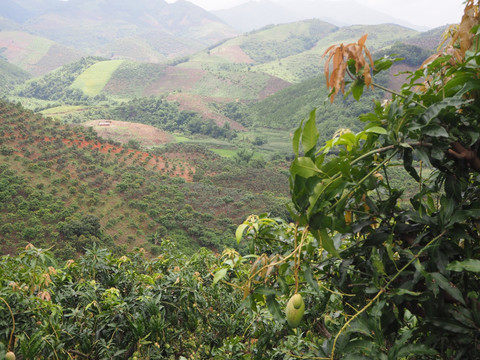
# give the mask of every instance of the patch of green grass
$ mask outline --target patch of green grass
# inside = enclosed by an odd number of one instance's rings
[[[291,143],[292,133],[286,130],[256,127],[254,131],[246,132],[240,134],[237,142],[244,143],[248,143],[253,141],[257,137],[259,137],[268,140],[265,144],[255,147],[256,151],[257,151],[265,155],[271,154],[277,152],[284,153],[288,153],[292,152],[292,148]]]
[[[125,60],[111,60],[109,61],[105,61],[99,62],[91,66],[86,70],[79,76],[75,80],[71,87],[79,89],[83,91],[86,95],[91,96],[95,96],[99,94],[103,89],[110,79],[112,75],[117,69]]]
[[[64,105],[47,109],[40,111],[43,115],[50,116],[61,114],[63,115],[67,113],[78,112],[76,111],[84,110],[85,106]]]
[[[181,135],[174,135],[175,142],[179,143],[190,142],[191,140],[191,139],[185,136]]]
[[[53,103],[51,101],[32,98],[23,97],[17,96],[8,96],[8,100],[13,103],[21,102],[22,106],[30,110],[34,110],[37,108],[44,108],[50,106],[48,105]]]
[[[223,157],[234,157],[238,150],[228,149],[212,148],[208,149],[219,155]]]

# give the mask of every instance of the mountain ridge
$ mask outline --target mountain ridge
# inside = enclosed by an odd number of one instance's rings
[[[186,1],[181,1],[171,4],[163,0],[153,2],[145,0],[134,1],[90,0],[81,1],[77,0],[62,1],[48,0],[4,0],[5,4],[0,9],[0,16],[11,21],[17,20],[22,30],[77,49],[92,55],[103,46],[120,39],[131,36],[137,36],[154,31],[162,31],[170,37],[183,38],[188,38],[197,44],[194,51],[239,33],[229,27],[214,15],[203,9]]]
[[[333,24],[337,26],[360,25],[372,25],[384,23],[392,23],[421,31],[429,30],[426,27],[413,24],[360,4],[352,0],[330,1],[332,0],[317,0],[313,1],[309,0],[285,0],[281,1],[261,0],[259,1],[250,1],[237,6],[225,9],[212,11],[218,17],[234,28],[246,32],[256,30],[268,25],[282,23],[292,22],[316,18]]]

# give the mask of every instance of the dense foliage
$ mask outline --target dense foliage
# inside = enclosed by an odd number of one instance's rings
[[[441,52],[429,58],[419,70],[412,73],[400,92],[390,91],[376,81],[377,73],[388,69],[395,61],[386,56],[373,63],[363,37],[356,43],[335,45],[326,50],[325,74],[332,101],[342,91],[360,100],[366,87],[389,91],[393,97],[387,101],[375,101],[373,112],[361,115],[363,129],[339,129],[330,140],[321,143],[316,110],[312,111],[293,134],[294,159],[290,167],[290,222],[271,214],[251,215],[236,229],[236,240],[246,248],[224,250],[221,256],[203,249],[188,257],[178,254],[168,236],[176,231],[206,231],[202,226],[223,212],[234,210],[240,196],[255,197],[267,206],[261,193],[232,192],[236,184],[203,154],[201,171],[190,174],[195,182],[189,183],[179,176],[156,182],[145,158],[141,167],[125,158],[142,155],[125,151],[114,159],[79,150],[74,154],[87,164],[110,163],[103,180],[114,172],[114,187],[108,194],[119,193],[126,200],[113,209],[118,210],[126,204],[132,209],[142,209],[161,225],[150,238],[158,256],[149,260],[141,248],[119,257],[97,247],[97,240],[87,245],[85,256],[59,264],[48,251],[27,244],[17,255],[0,257],[0,357],[12,350],[22,359],[243,359],[381,359],[480,359],[478,336],[480,325],[480,257],[478,220],[480,216],[480,127],[478,114],[480,103],[480,30],[479,1],[468,0],[461,25],[452,33],[451,43]],[[0,195],[9,202],[0,214],[12,207],[22,216],[24,210],[38,211],[50,197],[41,192],[49,180],[33,188],[25,187],[25,177],[8,167],[27,171],[18,164],[25,163],[48,178],[52,176],[53,150],[63,150],[64,139],[73,140],[74,130],[65,128],[23,137],[33,126],[19,106],[4,103],[2,132],[0,156],[12,165],[2,167],[1,183],[7,190]],[[97,217],[85,213],[60,226],[67,236],[103,236]],[[223,207],[215,214],[202,213],[199,209],[219,191]],[[243,184],[238,168],[250,154],[246,151],[227,169]],[[32,156],[29,140],[48,144]],[[227,185],[219,189],[211,184],[213,176]],[[193,238],[213,239],[212,233],[193,234]],[[96,171],[95,166],[76,169],[78,179],[83,171]],[[68,182],[71,195],[82,188]],[[161,207],[173,198],[180,206]],[[80,140],[95,138],[88,130]],[[198,195],[204,187],[209,190],[200,201]],[[414,181],[416,187],[405,189],[405,182]],[[167,146],[161,156],[175,150]],[[47,211],[35,215],[54,216]]]
[[[0,96],[4,96],[14,89],[16,85],[20,84],[28,80],[31,76],[27,72],[12,64],[8,62],[0,57]]]
[[[60,101],[65,104],[77,104],[86,103],[90,100],[81,90],[70,87],[78,76],[90,66],[105,59],[94,57],[88,57],[64,66],[40,78],[33,79],[27,82],[16,90],[16,94],[23,97],[27,97],[53,101]]]
[[[318,115],[316,119],[321,136],[320,141],[328,141],[339,127],[349,128],[353,131],[360,131],[361,125],[358,121],[358,116],[369,111],[374,100],[381,100],[384,96],[383,92],[368,92],[360,102],[350,98],[337,98],[333,104],[328,104],[328,92],[324,86],[325,79],[323,75],[312,78],[301,83],[280,91],[264,100],[251,106],[248,111],[241,113],[242,109],[237,107],[226,108],[236,117],[242,116],[241,122],[252,123],[256,126],[265,126],[273,128],[285,128],[295,130],[298,122],[294,119],[301,119],[307,116],[314,107],[318,108]],[[385,83],[387,78],[382,76],[380,83]]]
[[[401,62],[410,66],[419,67],[427,58],[433,54],[433,51],[428,48],[425,48],[415,45],[403,43],[396,43],[389,48],[376,52],[375,55],[378,59],[385,56],[394,55],[399,58],[402,58]]]
[[[160,97],[151,97],[149,98],[139,98],[107,107],[94,108],[77,115],[66,116],[65,119],[75,123],[82,122],[88,119],[113,119],[140,123],[154,126],[160,129],[170,132],[178,132],[188,134],[197,134],[206,135],[215,138],[224,138],[231,139],[236,136],[236,132],[229,128],[228,122],[223,126],[219,126],[211,119],[204,119],[196,112],[192,111],[180,110],[178,103],[168,101],[164,98]]]
[[[404,359],[409,358],[476,359],[480,357],[478,344],[480,289],[480,271],[478,219],[480,215],[480,182],[479,124],[478,120],[480,63],[478,2],[468,1],[462,22],[445,51],[430,58],[388,103],[376,103],[374,112],[361,116],[365,128],[356,134],[346,129],[318,148],[319,133],[315,124],[315,112],[294,132],[293,145],[296,156],[291,166],[290,183],[295,223],[289,224],[263,216],[252,216],[237,230],[239,240],[244,233],[251,250],[261,261],[255,263],[244,281],[247,302],[253,306],[259,303],[259,294],[265,294],[268,308],[277,318],[282,318],[276,296],[303,293],[308,311],[300,328],[312,331],[318,342],[312,342],[306,335],[307,349],[299,344],[293,351],[293,357],[325,359]],[[326,64],[328,83],[334,87],[331,96],[344,89],[346,71],[353,79],[349,91],[358,99],[366,86],[379,87],[366,71],[369,54],[363,37],[360,42],[328,48],[327,55],[332,62],[331,70]],[[391,169],[401,165],[417,183],[417,191],[405,199],[402,188],[391,184]],[[393,62],[384,57],[370,66],[375,72],[387,69]],[[328,156],[334,150],[337,156]]]
[[[152,253],[158,252],[157,246],[162,239],[168,238],[186,252],[193,252],[201,246],[221,251],[226,246],[235,246],[233,230],[249,212],[282,209],[288,195],[288,179],[281,166],[272,165],[260,171],[251,167],[254,162],[244,165],[222,158],[200,145],[171,144],[150,152],[128,147],[100,138],[89,128],[67,126],[25,110],[19,105],[0,101],[0,252],[13,253],[17,247],[31,242],[36,246],[50,248],[58,256],[65,258],[73,257],[95,242],[122,253],[133,246],[142,246]],[[271,193],[270,184],[274,184],[280,193]],[[285,216],[285,211],[277,210],[277,214]]]
[[[303,52],[312,48],[316,45],[317,41],[329,33],[339,29],[328,23],[316,19],[312,19],[304,22],[301,27],[296,24],[281,25],[278,29],[274,26],[268,26],[254,32],[247,34],[246,39],[241,45],[242,50],[252,58],[257,63],[265,63],[280,59]],[[282,27],[291,28],[289,36],[285,37],[281,32]]]
[[[240,294],[232,294],[227,286],[212,287],[212,278],[209,272],[219,260],[205,249],[188,259],[179,256],[168,242],[163,242],[161,256],[152,260],[147,259],[142,249],[121,257],[115,257],[106,251],[92,248],[78,261],[71,260],[63,264],[57,263],[47,251],[28,245],[17,257],[3,257],[0,262],[0,358],[4,358],[7,347],[15,351],[18,359],[70,359],[74,358],[107,359],[187,359],[225,358],[220,348],[224,340],[233,337],[246,327],[246,319],[233,319]]]

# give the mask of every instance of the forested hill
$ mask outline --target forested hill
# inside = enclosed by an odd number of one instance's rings
[[[94,243],[122,252],[139,245],[155,255],[157,246],[162,240],[171,239],[179,249],[190,252],[203,245],[220,251],[225,245],[234,246],[234,232],[236,225],[253,212],[271,211],[275,214],[285,216],[285,207],[288,185],[287,176],[278,170],[286,166],[281,163],[255,168],[223,159],[201,146],[170,145],[155,152],[146,152],[101,139],[89,128],[65,126],[24,109],[20,106],[0,101],[0,224],[1,253],[8,253],[30,242],[39,247],[51,247],[58,256],[66,258],[74,256]],[[276,191],[275,196],[271,192],[272,186]]]
[[[31,75],[25,71],[1,58],[0,59],[0,96],[4,96],[14,89],[16,85],[18,85],[29,79]]]

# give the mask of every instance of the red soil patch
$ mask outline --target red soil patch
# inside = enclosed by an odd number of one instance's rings
[[[62,45],[54,44],[49,48],[48,53],[37,62],[31,70],[31,73],[36,76],[45,74],[66,64],[74,62],[80,59],[84,56],[81,52],[67,47]]]
[[[396,90],[400,90],[401,86],[405,83],[406,79],[408,76],[408,74],[401,74],[402,72],[409,71],[413,71],[417,70],[417,67],[410,66],[405,64],[394,64],[390,69],[389,71],[390,75],[389,84],[389,88]]]
[[[242,131],[246,131],[246,128],[241,124],[213,111],[209,108],[208,103],[214,102],[218,103],[223,101],[224,102],[228,101],[224,99],[209,98],[198,95],[181,93],[171,94],[167,99],[170,101],[174,101],[178,102],[181,110],[185,110],[194,111],[200,114],[203,118],[208,119],[212,119],[219,127],[223,126],[227,121],[230,125],[230,128],[235,130]]]
[[[233,45],[231,46],[224,46],[211,51],[211,54],[214,55],[220,56],[226,59],[235,63],[247,63],[251,64],[255,61],[247,54],[243,51],[239,45]]]
[[[130,140],[138,140],[142,145],[147,147],[161,145],[173,141],[173,136],[152,126],[143,124],[121,121],[107,120],[94,120],[83,123],[82,125],[86,127],[92,127],[100,137],[113,140],[122,143],[126,143]],[[99,124],[108,122],[109,126],[102,126]]]
[[[271,77],[265,87],[260,93],[259,95],[260,99],[262,99],[266,98],[271,95],[275,94],[275,93],[288,87],[292,84],[282,79],[274,77]]]
[[[144,94],[145,96],[158,95],[166,92],[170,92],[178,90],[186,91],[191,90],[196,83],[206,74],[202,69],[183,68],[168,66],[164,74],[160,80],[154,82],[146,88],[145,87]]]
[[[176,159],[173,152],[171,157],[158,156],[141,151],[119,147],[106,143],[101,143],[97,141],[90,141],[83,139],[62,139],[62,141],[65,145],[70,147],[75,145],[80,148],[88,148],[93,150],[97,149],[101,152],[107,154],[120,154],[123,150],[123,154],[119,157],[118,161],[125,161],[128,165],[137,164],[141,164],[154,170],[165,172],[172,176],[184,178],[185,180],[189,182],[193,181],[193,176],[196,169],[187,162]],[[54,141],[54,138],[44,137],[43,141],[47,142]],[[73,167],[69,173],[74,173],[74,169]],[[167,168],[167,162],[171,162],[170,163]],[[173,166],[175,166],[175,170],[173,170]],[[147,161],[146,161],[149,157],[151,158]]]

